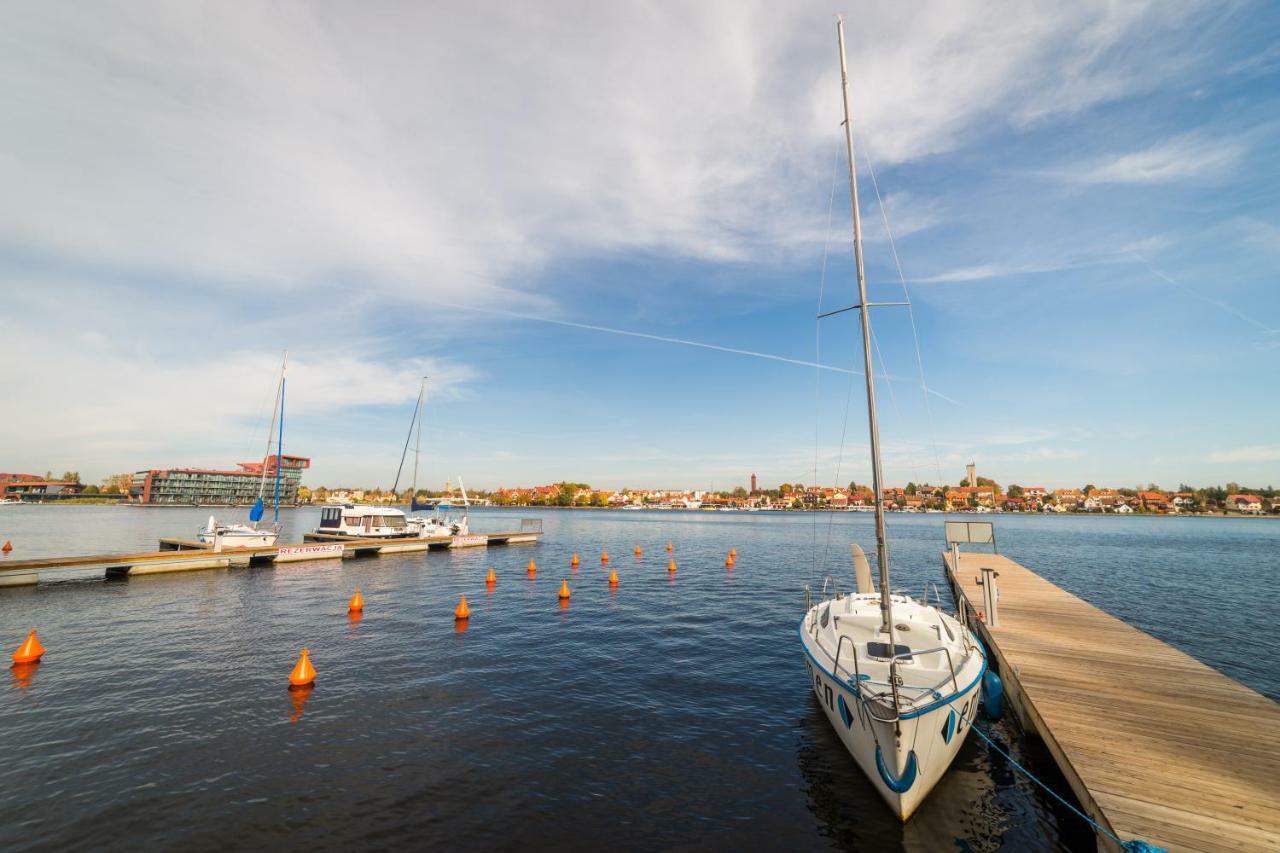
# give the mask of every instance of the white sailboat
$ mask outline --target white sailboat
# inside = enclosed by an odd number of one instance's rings
[[[282,361],[281,373],[277,387],[277,394],[260,475],[259,494],[249,514],[249,523],[236,523],[220,522],[211,514],[206,525],[197,535],[201,542],[211,545],[216,549],[266,547],[274,546],[278,539],[281,526],[279,521],[280,487],[287,357],[287,351]],[[265,485],[271,454],[273,432],[276,436],[274,517],[272,526],[260,526],[264,510]]]
[[[446,504],[442,500],[434,505],[435,514],[430,515],[409,516],[406,520],[406,526],[410,533],[422,538],[433,538],[445,536],[461,536],[465,537],[469,535],[469,502],[460,477],[459,479],[464,505],[463,516],[459,519],[450,518],[441,511]],[[411,488],[410,513],[434,508],[429,504],[418,502],[416,486],[421,449],[421,433],[424,414],[426,378],[423,376],[414,419],[411,423],[411,429],[416,429]],[[393,490],[398,486],[399,472]]]
[[[857,592],[841,593],[824,583],[822,600],[814,605],[806,588],[806,611],[798,629],[812,688],[822,708],[843,743],[894,813],[906,821],[947,771],[962,743],[978,704],[979,686],[986,668],[985,652],[969,630],[939,608],[891,592],[882,487],[881,458],[875,396],[868,299],[866,289],[842,19],[837,21],[858,292],[870,436],[879,590],[873,588],[870,567],[857,545],[853,545]]]

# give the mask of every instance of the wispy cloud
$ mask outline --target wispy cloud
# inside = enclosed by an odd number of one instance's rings
[[[1143,266],[1153,275],[1161,280],[1178,288],[1199,300],[1212,305],[1244,322],[1257,328],[1268,335],[1275,335],[1280,331],[1271,327],[1222,300],[1208,296],[1165,273],[1153,266],[1146,258],[1135,251],[1130,253],[1131,257]]]
[[[979,281],[1025,275],[1041,274],[1074,268],[1085,264],[1081,262],[1062,261],[1058,262],[1028,263],[1022,264],[996,262],[956,268],[927,276],[907,279],[909,283],[955,283]]]
[[[1084,184],[1145,184],[1166,183],[1196,179],[1217,179],[1230,174],[1249,150],[1247,142],[1243,137],[1220,136],[1204,132],[1192,132],[1161,140],[1144,149],[1086,160],[1044,173],[1068,182]]]
[[[1274,462],[1280,461],[1280,446],[1274,445],[1254,445],[1225,450],[1216,451],[1210,454],[1208,458],[1211,463],[1241,463]]]

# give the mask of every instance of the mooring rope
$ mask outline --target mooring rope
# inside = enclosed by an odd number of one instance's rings
[[[959,717],[968,722],[972,731],[981,737],[1013,766],[1074,813],[1093,826],[1095,830],[1118,843],[1128,853],[1169,853],[1165,849],[1139,839],[1124,841],[1109,829],[1096,821],[1055,791],[1051,787],[1022,765],[977,726],[975,720],[966,718],[962,712]]]

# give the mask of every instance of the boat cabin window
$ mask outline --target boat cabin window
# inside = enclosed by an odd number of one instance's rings
[[[908,663],[913,659],[910,657],[911,649],[909,645],[898,644],[894,646],[895,652],[890,654],[889,648],[889,644],[881,642],[867,642],[867,653],[869,657],[885,660],[889,660],[893,654],[906,655],[897,659],[898,663]]]
[[[394,528],[405,528],[405,520],[403,516],[382,516],[384,517],[375,518],[374,522],[376,526],[380,526]]]
[[[321,510],[320,528],[336,528],[340,526],[341,520],[341,508],[337,507],[326,507]]]

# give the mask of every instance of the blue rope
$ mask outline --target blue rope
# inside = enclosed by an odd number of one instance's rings
[[[1019,763],[1007,752],[997,745],[993,739],[976,726],[975,721],[968,720],[971,730],[981,737],[1011,764],[1065,806],[1090,824],[1098,831],[1116,842],[1128,853],[1168,853],[1166,849],[1148,843],[1139,839],[1124,841],[1108,829],[1094,820],[1088,815],[1073,805]]]

